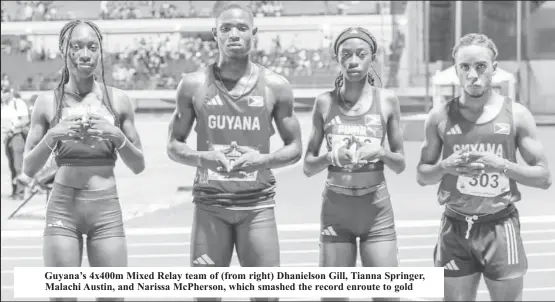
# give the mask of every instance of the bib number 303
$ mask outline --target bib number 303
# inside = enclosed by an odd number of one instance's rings
[[[457,182],[457,188],[462,194],[485,197],[494,197],[502,194],[510,190],[509,181],[508,177],[502,174],[496,173],[484,173],[479,176],[475,177],[471,177],[459,176]]]

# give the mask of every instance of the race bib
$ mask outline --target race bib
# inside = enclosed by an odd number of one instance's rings
[[[471,177],[459,176],[457,182],[457,187],[459,191],[463,194],[475,196],[486,197],[495,197],[507,192],[510,190],[510,185],[509,178],[503,174],[497,173],[484,173],[479,176],[475,177]]]
[[[353,157],[355,156],[358,148],[364,145],[369,144],[375,144],[379,145],[381,143],[379,139],[371,137],[365,136],[342,135],[340,134],[328,134],[327,138],[329,143],[333,150],[340,148],[347,148]],[[348,164],[341,167],[345,170],[355,170],[360,168],[365,165],[359,164]],[[373,160],[374,163],[379,160]]]
[[[257,181],[258,171],[248,173],[240,171],[236,172],[221,172],[213,171],[207,168],[207,180],[218,181],[226,181],[255,182]],[[234,163],[242,154],[238,151],[234,149],[229,145],[213,145],[214,149],[223,153],[224,153],[230,165]],[[243,147],[244,148],[251,148],[249,147]]]

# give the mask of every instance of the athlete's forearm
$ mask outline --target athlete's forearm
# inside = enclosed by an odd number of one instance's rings
[[[422,163],[418,165],[417,172],[417,180],[419,184],[423,186],[430,185],[434,185],[439,183],[442,179],[445,174],[445,170],[441,163],[435,164],[426,164]]]
[[[390,150],[384,148],[381,160],[383,161],[385,165],[398,174],[404,171],[406,166],[405,161],[404,155],[400,153],[390,151]]]
[[[189,147],[186,143],[173,140],[168,145],[167,149],[167,153],[170,159],[178,163],[183,164],[188,166],[197,167],[200,165],[200,157],[201,151],[197,151]]]
[[[306,155],[304,163],[304,168],[303,166],[304,173],[307,177],[311,177],[328,168],[328,166],[332,164],[331,159],[330,153],[328,152],[318,156]]]
[[[302,156],[302,146],[295,142],[287,145],[272,153],[265,155],[265,166],[269,169],[275,169],[287,166],[294,164],[300,160]]]
[[[123,161],[129,169],[133,171],[133,173],[138,174],[142,172],[145,168],[145,162],[143,152],[132,143],[129,139],[125,138],[123,144],[119,146],[118,152]]]
[[[524,164],[520,164],[508,161],[507,162],[507,168],[505,174],[511,179],[523,185],[533,187],[544,189],[548,189],[551,185],[552,182],[550,172],[547,167],[539,166],[531,166]]]
[[[36,173],[42,169],[46,163],[52,152],[52,149],[55,145],[50,141],[48,139],[45,135],[39,142],[39,143],[30,150],[24,155],[23,162],[22,172],[29,177],[34,177]]]

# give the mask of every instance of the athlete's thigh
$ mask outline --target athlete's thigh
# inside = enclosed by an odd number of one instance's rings
[[[234,244],[232,226],[229,222],[232,218],[228,217],[233,214],[228,210],[221,208],[210,206],[195,204],[193,223],[191,238],[190,252],[191,256],[190,261],[191,266],[204,266],[227,267],[230,265]]]
[[[83,244],[82,238],[72,237],[74,236],[54,235],[43,236],[43,258],[45,267],[80,267],[82,262]]]
[[[357,246],[356,242],[320,242],[319,259],[319,267],[352,267],[356,266],[357,254]]]
[[[47,201],[44,233],[43,240],[43,251],[44,263],[46,267],[80,267],[82,262],[83,242],[83,235],[77,228],[77,222],[75,204],[71,190],[67,188],[55,183]]]
[[[319,267],[356,267],[357,251],[357,246],[356,242],[327,242],[325,241],[320,243],[319,260]],[[322,298],[321,301],[349,301],[349,298],[337,298]]]
[[[242,267],[276,267],[280,266],[280,252],[279,241],[275,216],[274,207],[261,209],[242,211],[240,220],[235,229],[236,246],[238,259]]]
[[[482,272],[472,253],[471,249],[470,240],[465,238],[466,231],[467,227],[466,223],[444,215],[442,218],[439,232],[438,241],[435,247],[433,256],[434,260],[434,267],[444,267],[444,274],[446,278],[467,276]]]
[[[82,262],[83,242],[82,238],[72,237],[74,236],[56,235],[43,236],[43,259],[45,267],[80,267]],[[78,298],[50,298],[50,301],[78,301]]]
[[[110,237],[98,239],[93,239],[87,240],[87,252],[89,263],[91,267],[128,267],[128,255],[126,237],[120,236],[118,237]]]
[[[520,225],[517,210],[511,216],[499,221],[485,223],[480,226],[478,237],[475,242],[475,249],[476,257],[482,262],[481,264],[484,268],[484,277],[491,280],[498,280],[498,281],[518,278],[523,277],[527,270],[528,266],[527,258],[521,236],[520,231]]]
[[[476,273],[460,277],[444,277],[444,301],[475,301],[479,284],[481,277],[481,273]]]
[[[485,278],[485,282],[488,288],[490,295],[492,301],[522,301],[523,287],[523,277],[516,278],[496,281],[491,279]]]
[[[385,240],[383,241],[368,241],[360,243],[360,251],[362,266],[367,267],[399,267],[399,262],[397,240]],[[400,301],[400,298],[373,298],[374,301]]]
[[[360,251],[362,266],[367,267],[399,267],[398,251],[397,240],[388,240],[386,241],[368,241],[360,243]]]
[[[126,237],[122,236],[117,237],[108,237],[97,239],[92,238],[87,240],[87,251],[90,267],[128,267],[128,255]],[[123,301],[123,298],[116,298],[109,297],[105,298],[97,298],[96,301]]]

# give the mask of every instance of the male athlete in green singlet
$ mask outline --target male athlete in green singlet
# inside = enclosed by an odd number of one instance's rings
[[[464,93],[446,104],[433,109],[426,120],[425,139],[418,168],[418,181],[422,186],[440,183],[438,194],[439,203],[446,206],[434,255],[435,266],[445,268],[445,301],[468,301],[476,299],[478,284],[483,273],[492,301],[522,301],[523,277],[527,269],[527,259],[521,238],[518,212],[514,204],[522,198],[516,184],[546,189],[551,185],[550,173],[541,142],[537,139],[535,121],[528,109],[508,98],[500,95],[491,89],[492,78],[497,68],[497,48],[489,38],[481,34],[468,34],[462,38],[453,50],[457,74]],[[527,164],[517,163],[516,158],[517,149]]]
[[[225,5],[216,12],[216,28],[212,30],[219,47],[220,55],[218,63],[185,76],[179,85],[177,93],[177,107],[169,128],[168,154],[171,159],[179,163],[197,167],[197,172],[193,190],[195,207],[191,247],[191,265],[224,267],[230,264],[234,246],[237,250],[238,258],[242,266],[263,267],[280,266],[280,253],[274,211],[275,179],[270,169],[291,165],[301,159],[302,149],[300,126],[294,113],[292,88],[286,79],[256,64],[250,62],[249,55],[251,40],[257,29],[253,27],[253,14],[245,8],[234,3]],[[272,122],[274,122],[285,146],[270,154],[270,137],[275,133]],[[196,120],[197,150],[192,149],[185,143]]]

